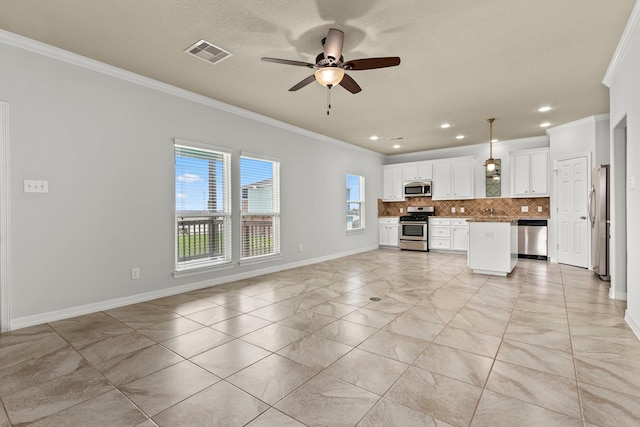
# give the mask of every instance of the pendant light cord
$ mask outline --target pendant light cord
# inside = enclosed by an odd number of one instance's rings
[[[492,125],[495,118],[491,118],[487,120],[490,124],[490,154],[489,158],[492,159],[493,159],[492,154],[492,139],[493,141],[492,134]]]

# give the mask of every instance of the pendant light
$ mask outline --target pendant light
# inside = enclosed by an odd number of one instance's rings
[[[486,120],[490,123],[490,140],[489,138],[490,146],[490,155],[488,159],[486,161],[484,166],[485,166],[487,171],[494,171],[496,168],[496,164],[492,156],[492,125],[495,119],[496,118],[490,118]]]

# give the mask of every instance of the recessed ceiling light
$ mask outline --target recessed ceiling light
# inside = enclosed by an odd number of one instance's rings
[[[379,139],[379,137],[375,135],[374,135],[370,137],[370,140],[374,141]]]
[[[457,134],[456,139],[460,139],[458,140],[463,139],[464,139],[464,135],[458,135]]]
[[[541,123],[540,126],[541,127],[548,127],[552,124],[548,122],[543,122],[545,123]]]
[[[494,143],[498,142],[500,140],[496,139],[492,139],[491,142]]]
[[[451,127],[450,126],[452,125],[448,123],[444,123],[439,126],[444,129]]]
[[[400,147],[400,145],[398,144],[396,144],[394,145],[393,146],[394,149],[399,149]]]
[[[539,112],[546,112],[551,110],[551,107],[549,106],[543,106],[538,109]]]

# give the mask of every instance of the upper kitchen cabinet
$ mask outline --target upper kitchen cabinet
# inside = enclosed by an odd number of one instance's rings
[[[403,167],[396,165],[383,166],[383,201],[404,201],[403,190]]]
[[[545,148],[546,149],[530,150],[511,153],[511,197],[549,197],[549,149]]]
[[[473,199],[474,177],[474,164],[475,162],[473,157],[459,157],[461,158],[444,159],[433,162],[433,179],[432,196],[433,200],[444,200],[449,199],[453,200],[468,199]]]
[[[403,165],[403,179],[405,182],[410,181],[426,181],[432,180],[433,176],[433,166],[432,162],[416,162],[414,163],[408,163]]]

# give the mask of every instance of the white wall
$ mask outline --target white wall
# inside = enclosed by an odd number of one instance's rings
[[[12,329],[194,288],[378,247],[377,198],[380,193],[382,155],[299,129],[192,94],[1,31],[0,36],[0,101],[8,102],[10,113],[10,242],[11,268],[9,309]],[[281,190],[282,258],[268,263],[239,266],[237,243],[232,269],[174,279],[174,185],[173,142],[174,137],[229,148],[232,152],[233,206],[240,207],[239,151],[268,155],[281,160]],[[366,177],[367,231],[346,235],[345,179],[348,172]],[[49,180],[48,194],[23,193],[24,179]],[[131,281],[131,267],[141,268],[141,279]],[[236,208],[234,232],[239,230],[239,214]],[[303,252],[298,252],[298,244],[303,244]]]
[[[394,164],[408,162],[443,159],[447,158],[469,156],[475,157],[474,180],[474,198],[484,198],[486,195],[486,171],[484,167],[484,163],[489,156],[489,143],[485,144],[481,144],[425,151],[416,153],[402,154],[387,156],[385,164]],[[510,152],[549,147],[549,139],[546,135],[540,137],[535,137],[512,140],[500,141],[493,143],[493,159],[501,159],[501,197],[510,197]]]
[[[640,2],[636,2],[634,9],[603,81],[610,89],[610,108],[612,144],[611,158],[612,162],[612,171],[619,166],[615,162],[624,158],[624,154],[616,151],[620,149],[617,145],[614,129],[626,120],[627,131],[626,144],[626,179],[619,182],[612,181],[612,252],[613,274],[617,273],[618,269],[626,267],[627,293],[627,309],[625,318],[639,338],[640,336],[640,264],[637,262],[640,258],[640,223],[635,219],[640,211],[640,128],[640,66]],[[619,229],[620,222],[629,217],[626,226],[626,246],[620,246],[621,237]]]

